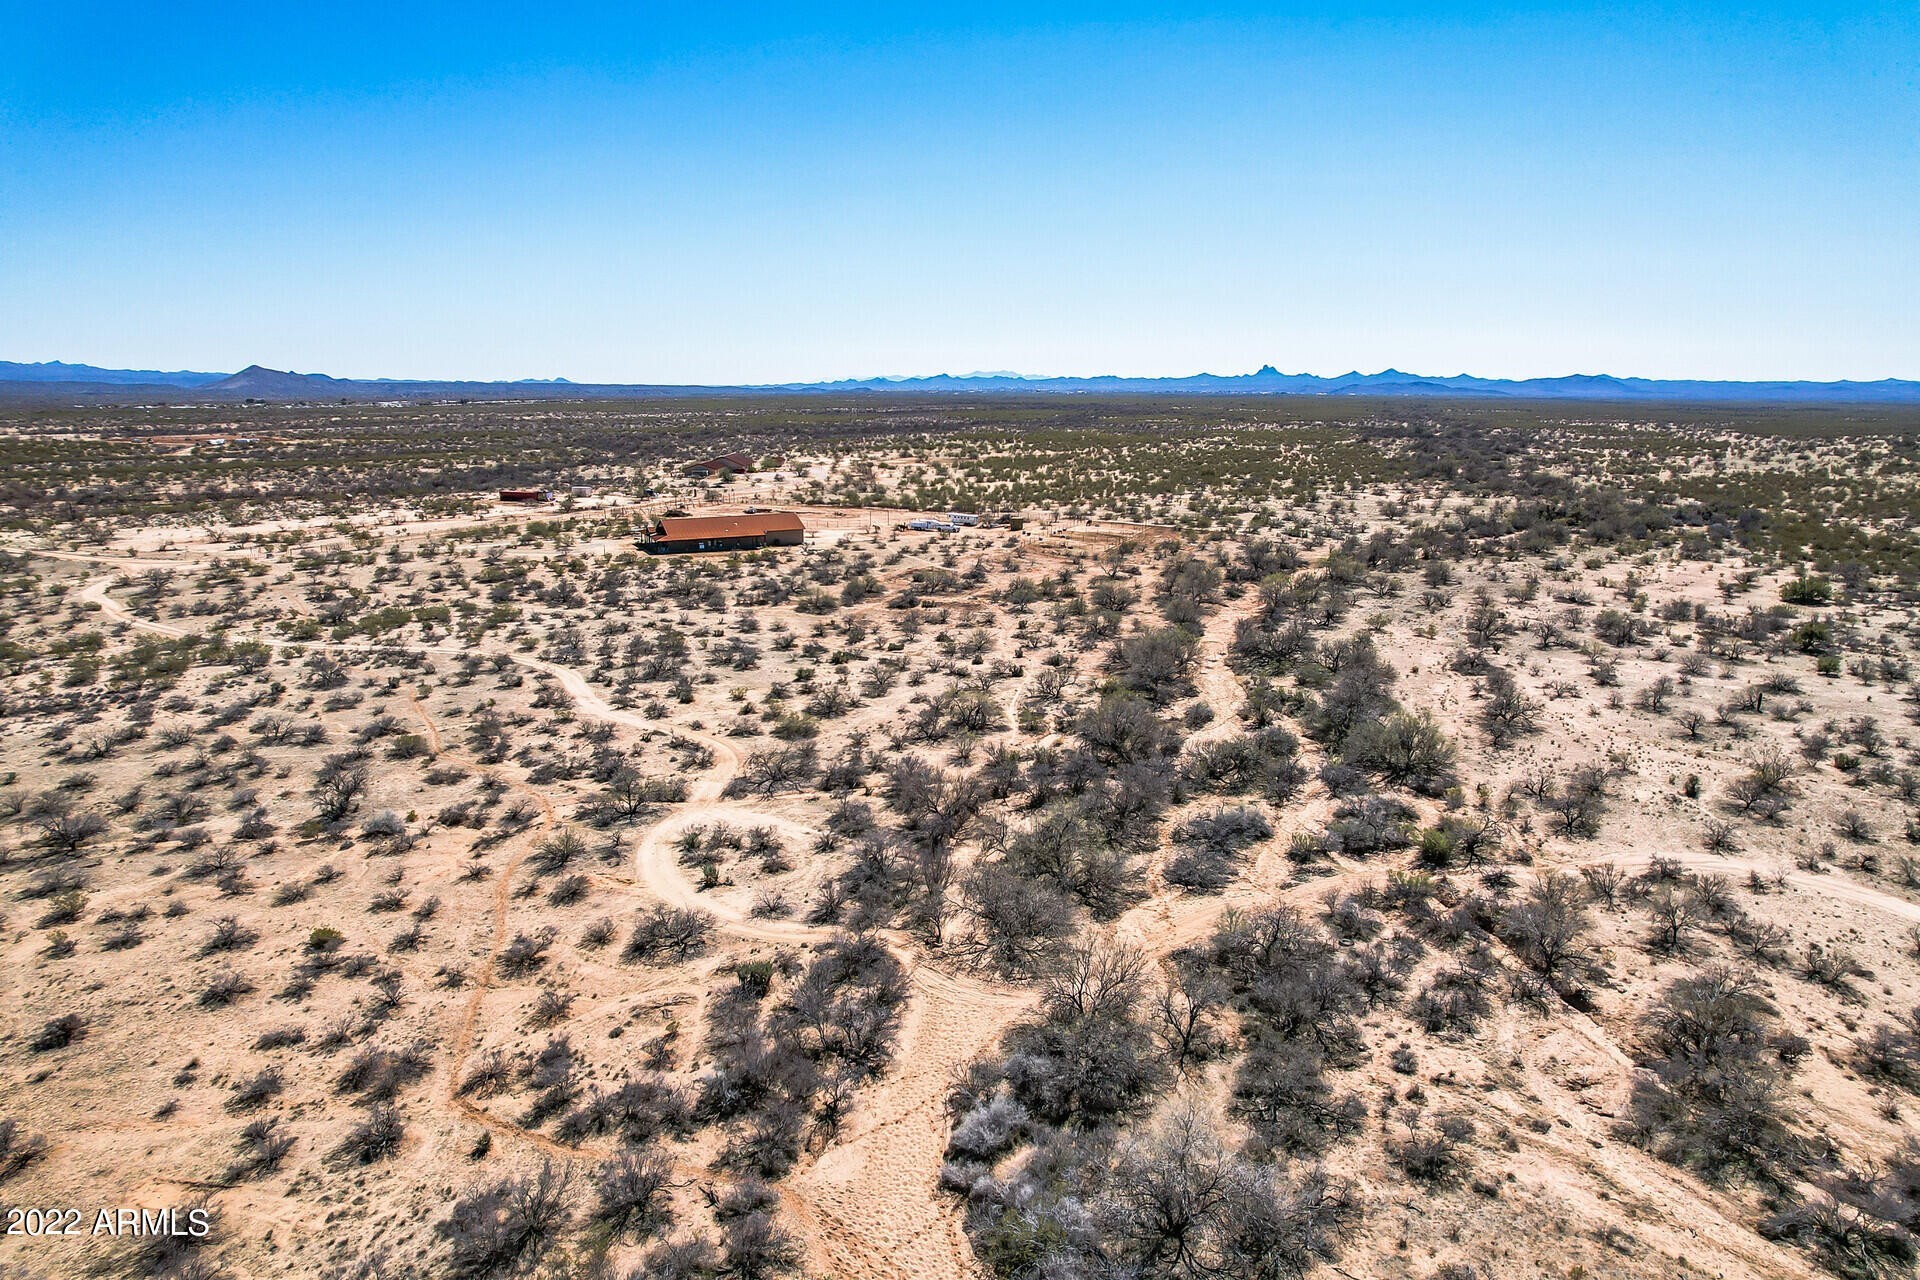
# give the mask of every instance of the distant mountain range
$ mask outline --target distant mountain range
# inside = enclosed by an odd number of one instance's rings
[[[1250,374],[1147,378],[1118,376],[1038,377],[1002,372],[742,386],[692,386],[649,384],[578,384],[559,379],[482,382],[340,379],[250,366],[234,374],[111,369],[58,362],[24,364],[0,361],[0,398],[105,402],[181,402],[258,400],[278,402],[409,399],[563,399],[726,394],[850,394],[867,393],[1193,395],[1292,395],[1720,403],[1837,403],[1920,404],[1920,381],[1893,379],[1865,382],[1661,380],[1607,375],[1577,375],[1517,380],[1411,374],[1391,369],[1373,374],[1354,372],[1332,377],[1283,373],[1269,364]]]
[[[72,384],[204,387],[228,378],[226,374],[179,371],[175,372],[106,369],[84,364],[71,364],[57,361],[31,364],[0,361],[0,382],[36,384]]]
[[[1353,372],[1332,377],[1283,373],[1268,364],[1250,375],[1199,374],[1172,378],[1092,377],[1035,377],[997,373],[906,378],[885,378],[787,385],[772,389],[787,391],[918,391],[1152,394],[1327,395],[1729,402],[1835,402],[1920,403],[1920,381],[1890,379],[1873,382],[1854,382],[1661,380],[1605,375],[1583,375],[1515,380],[1482,378],[1470,375],[1428,376],[1388,369],[1376,374]]]
[[[316,373],[296,373],[252,365],[235,373],[109,369],[90,365],[50,362],[32,364],[0,361],[0,398],[178,402],[260,400],[279,402],[440,398],[454,397],[555,398],[577,396],[582,391],[563,379],[531,379],[514,382],[448,382],[421,380],[349,380]],[[607,386],[584,389],[603,396],[682,389]]]

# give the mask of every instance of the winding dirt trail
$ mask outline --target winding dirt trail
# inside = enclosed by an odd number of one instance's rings
[[[976,1277],[980,1274],[953,1202],[934,1187],[947,1136],[944,1099],[952,1071],[992,1044],[1033,1002],[1033,994],[936,970],[906,935],[888,933],[884,938],[906,966],[913,986],[894,1072],[866,1091],[841,1137],[781,1183],[781,1199],[811,1247],[810,1267],[824,1274],[893,1278]],[[1650,1206],[1670,1221],[1646,1226],[1667,1238],[1693,1237],[1762,1274],[1811,1274],[1795,1255],[1759,1244],[1732,1206],[1720,1203],[1689,1178],[1608,1139],[1607,1122],[1543,1066],[1572,1054],[1623,1080],[1634,1070],[1631,1059],[1589,1018],[1509,1033],[1528,1093],[1547,1100],[1560,1123],[1551,1134],[1520,1133],[1522,1146],[1562,1164],[1584,1168],[1614,1195]],[[725,933],[748,941],[806,945],[832,937],[832,930],[793,921],[756,919],[734,902],[700,890],[679,866],[672,841],[688,827],[702,821],[771,826],[792,840],[813,835],[804,825],[724,797],[742,762],[734,744],[710,733],[676,730],[711,751],[711,762],[692,779],[688,799],[640,834],[632,859],[634,884],[650,899],[710,914]],[[508,927],[516,856],[498,878],[491,908],[489,956],[456,1030],[446,1101],[467,1119],[563,1161],[599,1157],[495,1116],[456,1091]],[[1115,933],[1156,956],[1205,932],[1218,911],[1242,895],[1231,891],[1209,899],[1162,895],[1137,906],[1119,921]],[[1194,681],[1217,715],[1199,739],[1230,733],[1243,689],[1227,663],[1227,649],[1239,611],[1221,609],[1205,627]],[[511,660],[556,682],[580,714],[634,730],[655,733],[661,726],[609,703],[578,669],[515,653]],[[1790,872],[1787,884],[1920,923],[1920,905],[1844,876]],[[179,639],[189,631],[141,617],[110,594],[123,569],[149,566],[122,560],[78,594],[106,617],[152,634]],[[1689,870],[1775,873],[1776,868],[1743,859],[1695,852],[1671,855]],[[471,652],[448,645],[345,645],[256,637],[277,647],[341,651],[397,648],[437,655]],[[1350,878],[1375,876],[1375,868],[1356,867],[1288,888],[1315,896]],[[408,695],[438,753],[447,751],[427,709]],[[541,803],[544,827],[558,821],[551,801],[524,783],[509,782]],[[1688,1224],[1663,1210],[1680,1202],[1700,1209]],[[1627,869],[1645,866],[1653,855],[1626,858]]]
[[[893,1071],[864,1092],[846,1132],[780,1183],[781,1203],[803,1227],[813,1267],[824,1274],[923,1280],[981,1275],[953,1201],[938,1190],[936,1180],[949,1133],[944,1103],[952,1072],[997,1041],[1007,1026],[1031,1005],[1032,995],[936,970],[905,935],[889,930],[881,936],[906,969],[913,988]],[[789,841],[804,844],[816,833],[800,823],[724,798],[741,762],[737,749],[723,737],[681,729],[680,733],[710,749],[713,761],[692,783],[687,801],[642,833],[633,855],[634,879],[649,896],[669,905],[708,913],[728,935],[748,941],[805,945],[830,939],[835,930],[794,921],[755,918],[736,904],[700,889],[684,874],[673,843],[687,828],[704,823],[769,826]],[[658,726],[607,704],[578,671],[542,660],[515,659],[554,678],[582,714],[648,731]]]
[[[575,1158],[585,1153],[540,1133],[498,1116],[461,1092],[461,1083],[472,1054],[484,1002],[495,986],[498,958],[507,942],[513,883],[528,852],[528,842],[522,838],[519,850],[496,875],[486,956],[474,980],[470,996],[464,1006],[451,1043],[443,1103],[469,1121],[480,1124],[492,1132],[517,1139],[555,1158]],[[423,724],[436,757],[453,760],[530,797],[541,810],[542,818],[536,830],[550,829],[558,823],[557,809],[543,791],[506,775],[464,753],[445,749],[437,723],[411,690],[407,695],[408,706]]]
[[[169,638],[183,638],[190,633],[186,629],[143,618],[109,594],[109,590],[121,575],[117,572],[91,579],[77,596],[80,601],[98,607],[102,614],[113,621],[127,625],[137,630]]]
[[[894,1071],[851,1118],[849,1129],[833,1145],[786,1181],[787,1201],[810,1226],[825,1274],[848,1275],[847,1255],[861,1262],[858,1275],[903,1280],[981,1275],[953,1198],[939,1191],[936,1184],[948,1137],[945,1099],[954,1072],[992,1044],[1032,1005],[1029,994],[1003,992],[920,965],[911,970],[916,996],[909,1006]]]
[[[1816,874],[1797,870],[1782,872],[1779,864],[1693,850],[1663,854],[1633,853],[1617,861],[1624,871],[1643,870],[1657,858],[1696,872],[1759,873],[1769,878],[1780,877],[1788,887],[1830,897],[1885,913],[1909,922],[1920,923],[1920,904],[1861,882],[1837,871]]]
[[[1193,677],[1200,699],[1213,711],[1214,719],[1188,738],[1188,743],[1203,743],[1228,736],[1238,728],[1237,714],[1245,697],[1243,685],[1229,665],[1231,643],[1239,622],[1251,614],[1258,601],[1256,593],[1248,592],[1236,608],[1220,607],[1206,619],[1202,629]]]
[[[913,989],[892,1071],[865,1092],[842,1135],[780,1183],[782,1204],[803,1229],[817,1273],[908,1280],[981,1276],[953,1199],[939,1191],[936,1181],[949,1134],[944,1102],[953,1072],[992,1045],[1032,1005],[1033,994],[942,971],[905,934],[887,930],[880,935],[904,967]],[[731,744],[706,734],[687,734],[715,750],[715,765],[703,774],[684,805],[642,834],[634,853],[635,878],[650,896],[673,906],[707,912],[724,932],[743,940],[804,945],[826,940],[834,930],[789,920],[757,919],[730,901],[697,888],[679,865],[673,843],[688,827],[709,822],[770,826],[788,840],[805,843],[815,832],[799,823],[721,798],[739,763]]]
[[[656,900],[678,908],[700,911],[714,917],[728,934],[748,940],[775,943],[807,943],[825,938],[831,931],[793,920],[753,918],[750,913],[716,893],[700,889],[682,871],[673,845],[690,828],[718,822],[738,827],[770,827],[788,844],[805,844],[815,833],[797,822],[718,799],[700,800],[691,798],[684,806],[647,829],[636,843],[633,858],[635,880]]]
[[[882,937],[902,962],[913,988],[893,1072],[866,1091],[847,1128],[831,1146],[790,1175],[780,1187],[784,1207],[804,1227],[814,1269],[826,1274],[929,1280],[980,1276],[954,1203],[935,1186],[948,1131],[944,1100],[952,1072],[992,1044],[1032,1004],[1032,994],[941,971],[929,964],[907,936],[890,930]],[[805,842],[815,833],[801,824],[724,798],[742,760],[733,743],[712,734],[679,729],[711,752],[711,763],[692,780],[687,800],[641,833],[632,861],[635,883],[653,900],[710,914],[726,933],[745,940],[789,944],[815,944],[833,936],[833,929],[794,921],[755,919],[736,905],[700,890],[679,867],[672,843],[688,827],[702,823],[770,826],[790,840]],[[458,1091],[486,998],[494,988],[497,958],[509,935],[512,885],[527,850],[523,847],[496,876],[487,954],[455,1029],[443,1098],[445,1105],[470,1122],[562,1161],[600,1157],[504,1119]],[[515,653],[515,663],[554,680],[582,715],[645,733],[660,726],[608,702],[577,669]],[[552,802],[543,793],[446,747],[436,722],[414,693],[407,692],[408,707],[421,722],[437,755],[458,760],[531,796],[542,809],[542,829],[559,821]],[[110,594],[118,569],[90,582],[80,595],[109,618],[143,631],[178,638],[188,631],[141,617]],[[260,637],[276,647],[338,652],[382,648],[441,654],[467,652],[454,646],[333,644]]]

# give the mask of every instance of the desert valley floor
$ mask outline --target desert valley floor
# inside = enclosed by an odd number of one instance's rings
[[[8,1210],[203,1209],[208,1236],[0,1235],[7,1276],[471,1276],[1870,1277],[1912,1274],[1920,1185],[1920,611],[1912,424],[1540,423],[1484,422],[1213,422],[1210,409],[1124,408],[1102,423],[957,421],[910,402],[883,417],[783,428],[778,411],[689,410],[637,457],[554,426],[556,456],[516,463],[476,407],[389,423],[375,414],[86,411],[13,423],[14,481],[0,500],[0,1201]],[[640,552],[648,520],[753,507],[799,512],[805,545],[688,557]],[[745,435],[759,469],[726,482],[686,480],[684,461]],[[580,496],[509,506],[497,487],[587,477]],[[437,448],[432,492],[406,491],[422,439]],[[910,520],[970,509],[983,523],[923,533]],[[332,479],[292,494],[275,478],[324,464]]]

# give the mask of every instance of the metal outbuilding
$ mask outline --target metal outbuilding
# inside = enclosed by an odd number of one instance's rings
[[[804,542],[805,526],[796,513],[775,511],[746,514],[687,517],[661,517],[650,531],[650,537],[639,544],[640,549],[650,554],[751,550],[769,546],[797,546]]]

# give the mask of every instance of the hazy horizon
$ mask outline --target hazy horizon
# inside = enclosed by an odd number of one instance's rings
[[[1258,369],[1203,368],[1163,374],[1117,374],[1105,372],[1035,372],[1015,370],[940,370],[912,373],[872,373],[827,377],[801,377],[772,382],[729,381],[700,383],[677,383],[625,378],[587,380],[559,373],[480,378],[424,376],[390,372],[371,375],[341,375],[325,369],[294,367],[279,369],[252,361],[235,369],[163,368],[152,364],[106,365],[91,360],[57,359],[12,362],[0,354],[0,365],[33,365],[99,369],[115,373],[148,372],[164,375],[229,376],[255,368],[298,376],[320,376],[365,383],[440,383],[561,384],[583,386],[659,386],[681,388],[750,389],[787,386],[823,386],[837,383],[916,382],[935,380],[1015,380],[1035,383],[1096,380],[1114,378],[1132,381],[1173,381],[1195,378],[1241,378],[1271,370],[1280,376],[1331,381],[1349,377],[1374,378],[1396,375],[1420,379],[1527,383],[1582,378],[1611,378],[1625,381],[1716,382],[1743,385],[1799,382],[1814,385],[1838,383],[1913,382],[1920,380],[1895,374],[1875,379],[1801,379],[1770,377],[1731,379],[1694,378],[1683,376],[1652,378],[1628,371],[1595,369],[1499,376],[1466,371],[1441,372],[1388,365],[1375,369],[1316,370],[1275,367],[1269,362]]]

